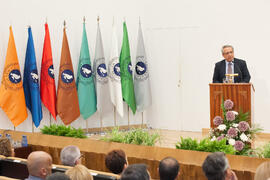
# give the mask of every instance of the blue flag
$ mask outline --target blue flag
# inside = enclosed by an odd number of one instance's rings
[[[34,46],[31,28],[30,26],[28,29],[28,39],[26,52],[24,69],[23,86],[25,95],[25,99],[27,108],[31,111],[32,117],[32,119],[36,127],[38,127],[42,118],[42,111],[40,95],[39,84],[39,80],[37,68],[36,63],[36,59]]]

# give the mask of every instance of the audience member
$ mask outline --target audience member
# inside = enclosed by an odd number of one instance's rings
[[[65,174],[69,176],[71,180],[93,180],[93,177],[92,176],[86,167],[82,165],[76,165],[76,166],[68,170],[67,170]]]
[[[77,164],[81,164],[81,155],[80,150],[77,146],[71,145],[64,147],[61,151],[60,155],[61,161],[62,164],[68,166],[73,166],[73,167],[77,165]]]
[[[204,173],[208,180],[237,180],[237,178],[234,172],[230,169],[229,165],[228,160],[223,152],[216,152],[208,155],[206,159],[204,161],[202,167]]]
[[[179,169],[180,167],[178,162],[175,158],[169,157],[164,158],[160,163],[159,166],[159,170],[160,180],[173,180],[177,179],[177,177],[179,173]]]
[[[14,148],[13,150],[10,140],[8,138],[2,137],[4,138],[0,138],[0,155],[2,155],[6,157],[10,157],[14,156],[15,152],[14,154]]]
[[[46,180],[72,180],[69,178],[70,177],[66,175],[66,174],[58,172],[54,173],[46,177]]]
[[[120,150],[113,150],[108,153],[105,158],[105,164],[106,166],[112,173],[117,174],[121,174],[123,170],[127,167],[128,163],[126,155],[124,151],[119,149]]]
[[[27,159],[27,166],[29,174],[29,176],[27,180],[40,180],[44,179],[49,175],[51,174],[52,164],[52,160],[51,156],[47,153],[42,151],[35,151],[31,153],[30,154]]]
[[[270,180],[270,162],[265,162],[261,164],[260,165],[256,170],[255,176],[254,180]]]
[[[145,164],[132,164],[134,165],[129,165],[123,172],[121,175],[121,176],[120,180],[147,180],[151,179],[148,170],[147,172],[147,168]]]

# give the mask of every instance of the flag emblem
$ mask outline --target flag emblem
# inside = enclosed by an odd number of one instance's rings
[[[35,84],[30,84],[36,87],[38,87],[38,78],[39,80],[38,75],[37,69],[33,69],[30,74],[30,80]]]
[[[118,57],[114,58],[109,62],[109,76],[113,82],[114,81],[120,82],[120,62],[119,64],[118,60],[119,62]]]
[[[100,58],[95,60],[96,66],[94,67],[98,68],[96,70],[97,74],[96,72],[96,77],[97,81],[103,84],[107,83],[108,81],[107,75],[107,71],[106,66],[104,62],[105,62],[105,59],[104,58]]]
[[[12,70],[9,74],[9,79],[12,83],[16,84],[20,82],[21,82],[21,75],[19,70],[17,69]]]
[[[48,69],[48,73],[51,78],[54,79],[54,68],[52,64]]]
[[[92,76],[92,72],[91,67],[89,64],[83,64],[80,69],[80,71],[81,75],[85,78],[88,78]]]
[[[135,79],[141,81],[146,80],[149,76],[148,70],[147,65],[148,67],[147,60],[146,62],[143,56],[139,56],[141,57],[137,57],[137,58],[136,62],[137,61],[135,69],[136,73],[135,74]]]
[[[70,69],[66,69],[62,71],[61,76],[61,80],[65,83],[67,84],[72,82],[74,78],[73,73]]]

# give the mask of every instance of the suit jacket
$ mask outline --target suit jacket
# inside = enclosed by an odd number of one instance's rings
[[[250,75],[245,61],[240,59],[234,58],[233,62],[234,64],[234,73],[239,73],[237,74],[239,75],[234,77],[234,82],[237,83],[249,83],[251,77]],[[221,61],[216,63],[215,66],[213,78],[213,83],[223,83],[223,79],[225,78],[226,70],[226,64],[225,60],[223,60]]]

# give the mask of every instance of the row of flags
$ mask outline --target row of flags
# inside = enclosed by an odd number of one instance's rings
[[[31,112],[34,125],[38,127],[42,118],[42,102],[52,115],[55,120],[58,114],[66,126],[82,115],[83,119],[87,119],[97,111],[102,115],[112,111],[113,106],[122,118],[124,114],[123,101],[125,101],[135,115],[136,112],[142,112],[151,105],[151,92],[150,88],[148,66],[145,51],[141,25],[139,23],[137,50],[135,67],[133,72],[131,61],[128,34],[126,23],[124,21],[123,26],[123,36],[121,52],[119,57],[116,29],[115,25],[113,25],[112,41],[110,57],[106,65],[100,28],[98,23],[96,40],[95,55],[93,66],[91,62],[86,31],[85,22],[83,25],[83,32],[76,83],[75,82],[73,68],[65,26],[63,30],[63,37],[58,80],[58,87],[56,92],[53,61],[48,23],[45,24],[45,34],[42,59],[40,79],[40,88],[39,85],[39,78],[37,69],[35,51],[31,27],[28,28],[28,39],[25,60],[23,83],[21,76],[12,28],[10,26],[10,33],[5,63],[0,89],[0,106],[4,111],[15,127],[24,121],[27,117],[27,107]]]

